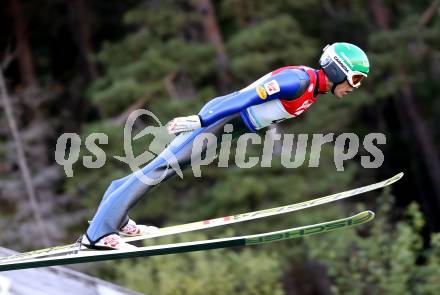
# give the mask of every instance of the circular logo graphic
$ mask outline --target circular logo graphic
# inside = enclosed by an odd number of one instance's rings
[[[257,93],[260,98],[264,100],[265,99],[267,98],[267,93],[265,89],[263,88],[265,87],[259,86],[256,89]]]
[[[145,184],[150,185],[155,185],[164,180],[167,175],[168,169],[173,169],[183,180],[183,175],[178,160],[171,150],[166,148],[162,150],[163,147],[151,150],[144,151],[140,156],[135,156],[132,148],[132,136],[131,136],[135,122],[141,115],[146,115],[153,119],[158,125],[158,127],[148,126],[143,130],[133,137],[134,141],[146,135],[152,135],[156,138],[165,135],[169,136],[169,143],[175,138],[175,135],[170,135],[162,125],[159,119],[150,111],[143,109],[139,109],[131,113],[127,119],[124,129],[124,148],[126,156],[114,156],[114,158],[128,164],[135,176]],[[156,174],[154,178],[150,178],[146,172],[152,167],[146,166],[142,168],[140,167],[155,158],[161,157],[160,158],[167,163],[166,169],[161,170],[162,174],[157,176]]]

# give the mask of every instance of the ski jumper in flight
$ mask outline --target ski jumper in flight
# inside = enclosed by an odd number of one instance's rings
[[[191,165],[191,152],[200,154],[208,148],[206,145],[200,146],[193,145],[194,139],[202,133],[211,133],[217,136],[223,132],[224,125],[228,123],[239,129],[243,126],[251,133],[275,123],[298,116],[314,104],[317,100],[318,95],[331,91],[336,97],[341,98],[360,86],[361,82],[367,75],[369,71],[369,61],[364,51],[355,45],[348,43],[335,43],[325,47],[319,62],[321,68],[315,69],[305,66],[285,66],[265,75],[247,87],[239,91],[212,99],[195,115],[175,118],[166,125],[168,132],[174,134],[179,134],[157,157],[140,170],[121,179],[114,180],[107,189],[91,223],[81,241],[86,247],[97,249],[129,250],[137,247],[121,240],[121,236],[135,236],[149,233],[159,230],[155,227],[137,224],[128,217],[128,211],[145,196],[147,192],[157,184],[147,184],[140,179],[136,173],[140,173],[149,179],[159,179],[163,181],[176,174],[175,170],[169,168],[169,156],[173,155],[182,169]]]

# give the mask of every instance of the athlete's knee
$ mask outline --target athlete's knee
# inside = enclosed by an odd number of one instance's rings
[[[122,179],[117,179],[119,180],[113,180],[110,184],[108,188],[109,192],[110,191],[116,190],[123,182]]]

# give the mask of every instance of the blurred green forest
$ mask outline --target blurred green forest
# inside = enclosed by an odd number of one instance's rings
[[[306,65],[316,68],[323,46],[338,41],[352,42],[365,50],[370,60],[370,74],[360,89],[339,101],[330,94],[320,96],[319,101],[299,117],[276,125],[280,133],[307,134],[353,132],[362,138],[369,133],[384,133],[388,141],[380,147],[386,159],[379,169],[361,168],[360,156],[369,154],[364,151],[344,164],[344,171],[336,171],[333,160],[334,143],[323,145],[319,168],[307,168],[309,152],[304,165],[293,170],[281,166],[279,157],[274,157],[271,169],[257,166],[251,169],[221,168],[214,164],[204,168],[202,180],[185,171],[183,180],[177,177],[158,186],[129,215],[138,222],[166,226],[285,205],[379,181],[403,170],[405,177],[390,188],[366,194],[351,200],[263,220],[149,241],[144,245],[259,233],[339,218],[369,208],[378,214],[374,222],[360,227],[304,239],[236,249],[219,250],[83,265],[72,267],[149,294],[440,294],[440,162],[439,157],[440,91],[440,0],[405,1],[389,0],[320,1],[164,0],[87,1],[83,0],[5,0],[0,3],[0,59],[6,91],[1,90],[0,121],[0,245],[19,251],[71,242],[85,231],[107,187],[113,180],[131,173],[128,165],[112,157],[124,155],[124,123],[131,111],[142,108],[152,111],[164,124],[173,117],[196,114],[209,99],[243,88],[266,73],[286,65]],[[73,167],[73,177],[68,177],[55,161],[55,150],[58,137],[65,132],[79,134],[82,141],[80,157]],[[85,169],[82,160],[84,156],[95,156],[83,145],[88,135],[101,131],[109,136],[108,143],[99,145],[107,155],[105,166],[98,169]],[[133,140],[135,155],[154,149],[152,139]],[[140,130],[153,123],[146,119],[136,121],[135,128]],[[6,113],[6,95],[12,108],[11,117]],[[254,145],[250,153],[261,153],[262,146]],[[11,118],[17,126],[17,133],[13,132]],[[23,172],[23,160],[29,172]]]

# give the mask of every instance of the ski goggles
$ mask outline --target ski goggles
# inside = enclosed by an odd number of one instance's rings
[[[346,69],[341,68],[335,61],[328,57],[328,61],[325,65],[321,65],[332,82],[336,84],[342,83],[346,79],[351,87],[357,88],[361,85],[361,81],[368,75],[359,71],[354,71]]]
[[[347,78],[346,78],[351,87],[358,88],[361,84],[361,82],[367,75],[361,72],[355,71],[351,71],[347,73]]]

